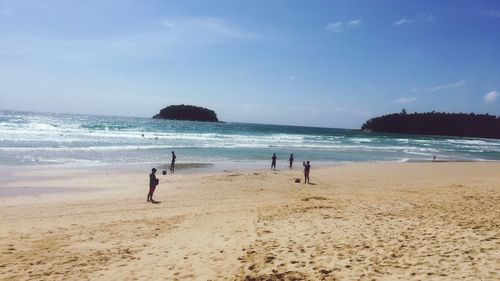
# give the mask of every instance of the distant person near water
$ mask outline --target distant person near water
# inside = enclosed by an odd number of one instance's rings
[[[289,161],[289,168],[291,169],[293,165],[294,157],[293,156],[293,152],[290,156]]]
[[[277,158],[275,152],[272,157],[271,169],[274,170],[276,170],[276,162]]]
[[[304,170],[304,185],[307,181],[307,183],[310,183],[309,176],[311,165],[310,166],[310,161],[307,161],[307,163],[305,162],[303,162]]]
[[[170,152],[172,153],[171,163],[170,170],[173,174],[175,167],[176,156],[174,151]]]
[[[158,169],[153,168],[151,173],[149,176],[150,178],[149,189],[150,187],[149,192],[147,196],[147,202],[157,203],[155,202],[157,201],[153,200],[153,194],[157,185],[159,184],[159,179],[157,179],[155,174],[157,170]]]

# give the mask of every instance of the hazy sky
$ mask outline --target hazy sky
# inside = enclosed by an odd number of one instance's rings
[[[150,117],[169,104],[193,104],[214,109],[223,121],[357,128],[367,119],[377,115],[401,111],[403,107],[409,112],[438,111],[500,114],[500,1],[420,0],[354,1],[240,1],[236,0],[218,1],[129,1],[125,0],[71,1],[24,1],[0,0],[0,109]]]

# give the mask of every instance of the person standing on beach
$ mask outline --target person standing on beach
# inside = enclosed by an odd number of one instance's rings
[[[275,152],[272,157],[271,171],[272,170],[276,170],[276,162],[277,158]]]
[[[290,156],[289,161],[289,168],[292,169],[294,159],[293,154],[293,152]]]
[[[310,161],[307,161],[307,163],[305,162],[303,162],[304,170],[304,185],[307,181],[307,183],[310,183],[309,176],[311,165],[310,166]]]
[[[157,201],[153,200],[153,194],[157,185],[159,184],[159,180],[157,179],[155,174],[157,170],[158,169],[153,168],[152,171],[152,172],[149,176],[150,178],[149,189],[150,187],[149,192],[147,196],[147,202],[151,202],[154,203]]]
[[[172,153],[171,164],[170,169],[173,174],[175,167],[176,156],[174,151],[170,152]]]

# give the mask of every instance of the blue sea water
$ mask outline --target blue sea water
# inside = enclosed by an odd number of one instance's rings
[[[434,154],[439,160],[460,161],[492,161],[500,160],[500,140],[370,133],[357,130],[237,123],[213,123],[161,120],[145,118],[100,116],[0,111],[0,166],[55,165],[159,164],[170,162],[170,151],[175,150],[178,163],[209,163],[231,165],[232,163],[240,165],[262,163],[263,167],[267,167],[274,152],[278,155],[278,166],[286,167],[290,152],[294,154],[297,163],[306,160],[324,164],[354,162],[395,161],[399,162],[431,160]]]

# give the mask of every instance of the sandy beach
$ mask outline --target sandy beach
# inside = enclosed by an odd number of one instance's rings
[[[86,168],[43,168],[19,170],[2,167],[0,209],[0,280],[496,280],[500,279],[500,163],[488,163],[436,163],[356,164],[312,169],[311,184],[294,184],[294,178],[301,175],[301,169],[276,171],[230,172],[211,174],[191,174],[159,175],[160,183],[154,196],[161,204],[145,203],[148,186],[148,170],[141,173],[108,168],[102,170]]]

